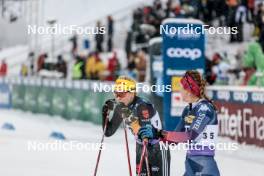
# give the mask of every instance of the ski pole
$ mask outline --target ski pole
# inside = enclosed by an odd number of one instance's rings
[[[138,176],[140,176],[142,169],[144,159],[145,159],[145,163],[147,168],[147,172],[148,176],[150,176],[150,172],[149,163],[147,156],[147,145],[148,141],[149,140],[145,139],[143,141],[143,148],[142,153],[140,159],[139,167],[138,172]]]
[[[148,155],[148,151],[146,147],[145,156],[145,162],[147,170],[147,176],[151,176],[151,174],[149,164]]]
[[[128,163],[129,171],[129,175],[132,176],[132,173],[130,159],[130,154],[129,150],[128,141],[127,132],[125,123],[123,120],[123,123],[124,130],[125,136],[126,148]]]
[[[107,124],[108,120],[108,115],[107,113],[107,117],[106,117],[104,126],[102,138],[101,139],[99,152],[97,157],[96,166],[94,172],[94,176],[96,176],[99,163],[102,149],[103,144],[106,130],[107,126],[108,122]]]

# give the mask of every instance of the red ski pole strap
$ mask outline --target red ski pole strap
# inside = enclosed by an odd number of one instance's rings
[[[173,143],[187,142],[190,138],[189,133],[185,132],[181,132],[167,131],[162,131],[162,137],[163,135],[162,141],[166,141],[165,142],[167,141]]]

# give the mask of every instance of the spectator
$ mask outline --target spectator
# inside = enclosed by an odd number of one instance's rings
[[[245,81],[244,83],[248,85],[255,85],[264,86],[264,75],[263,77],[264,71],[264,56],[263,51],[264,45],[263,38],[261,37],[258,42],[254,42],[250,44],[249,45],[246,54],[243,59],[243,65],[245,69],[246,74]],[[256,70],[256,72],[255,73],[251,70]],[[257,76],[260,75],[260,77]]]
[[[103,46],[102,46],[104,39],[104,34],[99,32],[95,35],[96,49],[97,52],[102,52],[103,50]],[[97,23],[98,32],[99,30],[102,26],[99,20]]]
[[[82,73],[82,75],[81,79],[86,79],[85,68],[85,67],[87,56],[85,53],[82,53],[75,58],[79,59],[77,60],[82,63],[80,68]]]
[[[226,24],[226,14],[224,13],[228,12],[228,8],[226,3],[224,2],[226,1],[221,0],[217,0],[215,5],[216,17],[217,17],[219,22],[219,26],[225,26]]]
[[[127,57],[127,59],[128,59],[131,53],[132,38],[132,31],[129,31],[128,30],[126,39],[125,44],[125,49]]]
[[[23,63],[21,67],[20,75],[23,77],[29,76],[28,75],[28,69],[27,65]]]
[[[63,55],[59,55],[57,58],[56,70],[59,72],[63,73],[63,78],[66,78],[67,76],[67,65],[62,56]]]
[[[82,69],[81,68],[83,64],[83,63],[80,59],[76,58],[75,63],[72,70],[72,75],[73,79],[81,79],[83,77],[82,73]]]
[[[246,14],[247,10],[245,6],[241,5],[239,5],[236,11],[235,17],[235,21],[237,28],[237,34],[235,36],[235,40],[238,42],[243,42],[243,32],[244,24],[246,21]]]
[[[72,38],[70,38],[71,43],[72,41],[72,47],[71,52],[73,56],[75,56],[77,51],[78,44],[77,43],[77,38],[78,40],[76,33]]]
[[[7,75],[8,67],[7,63],[6,63],[5,59],[3,59],[0,67],[0,77],[5,77]]]
[[[35,61],[34,56],[35,58],[35,53],[31,51],[28,55],[28,59],[30,63],[30,73],[27,74],[34,75],[35,69],[34,71],[35,65]]]
[[[88,57],[85,64],[85,70],[86,78],[88,79],[92,79],[93,71],[94,73],[93,69],[94,71],[95,62],[96,58],[95,57],[96,53],[92,53],[92,55],[91,53],[89,57],[88,55]]]
[[[204,18],[206,23],[212,24],[211,23],[213,19],[213,16],[215,8],[214,9],[215,1],[216,0],[207,0],[206,3],[206,9]]]
[[[254,12],[255,6],[255,0],[247,0],[247,21],[252,23],[254,18],[255,18]]]
[[[113,43],[112,39],[113,41],[114,27],[114,22],[112,16],[108,16],[107,19],[108,31],[108,35],[107,44],[108,52],[111,52],[113,48]]]
[[[221,56],[219,55],[221,54],[218,54],[220,58],[221,62],[219,61],[220,62],[216,65],[212,67],[212,70],[213,74],[217,75],[216,78],[215,84],[220,85],[228,85],[229,81],[229,74],[232,69],[232,68],[229,63],[227,57],[226,59],[226,55],[225,58]]]
[[[119,61],[118,61],[116,52],[113,52],[113,56],[108,60],[108,63],[107,70],[109,74],[106,78],[107,81],[113,81],[119,76],[117,75],[120,68],[120,66]]]
[[[235,17],[238,4],[237,0],[227,0],[226,2],[228,6],[228,16],[227,23],[230,28],[234,27],[238,27],[236,25]],[[231,33],[230,38],[230,42],[233,43],[231,42],[235,42],[237,41],[237,37],[236,34]]]
[[[41,54],[38,58],[37,63],[37,72],[38,72],[43,69],[44,69],[45,60],[48,56],[47,53],[43,53],[45,54]]]
[[[166,8],[165,12],[166,14],[166,18],[169,18],[170,16],[171,9],[172,1],[173,0],[168,0],[166,4]]]
[[[143,82],[145,81],[146,69],[146,56],[144,52],[143,51],[139,51],[137,54],[137,57],[135,58],[135,62],[137,73],[137,78],[139,82]]]
[[[257,7],[257,12],[255,20],[255,30],[254,32],[255,36],[260,37],[261,34],[264,30],[264,7],[263,3],[259,3]]]
[[[104,73],[105,73],[106,69],[105,71],[105,66],[101,60],[98,53],[96,52],[91,56],[89,57],[86,63],[85,67],[86,75],[88,79],[97,80],[103,80],[105,77]]]
[[[221,56],[217,53],[216,52],[213,56],[212,60],[210,60],[210,59],[206,57],[205,68],[205,77],[207,82],[211,85],[213,85],[215,83],[217,75],[213,72],[213,67],[219,64],[220,60],[221,60]]]
[[[125,75],[127,75],[132,78],[137,79],[136,70],[135,57],[136,59],[136,53],[132,52],[134,53],[131,53],[129,57],[127,69],[128,69],[128,73]]]

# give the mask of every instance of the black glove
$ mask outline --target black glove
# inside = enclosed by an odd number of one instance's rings
[[[102,124],[104,127],[105,121],[109,113],[109,111],[113,110],[114,108],[115,103],[116,103],[114,99],[110,99],[106,101],[102,108],[102,115],[103,121],[102,119],[103,124]]]

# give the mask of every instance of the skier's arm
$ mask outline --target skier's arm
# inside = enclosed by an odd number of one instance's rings
[[[203,105],[202,107],[206,107],[205,109],[200,110],[200,109],[196,112],[195,117],[192,123],[191,122],[190,129],[189,128],[188,132],[184,132],[184,127],[186,122],[185,121],[185,116],[186,118],[188,109],[186,107],[184,110],[182,114],[182,117],[175,130],[175,131],[172,132],[168,131],[163,131],[162,133],[164,142],[165,141],[176,143],[185,142],[189,140],[194,140],[204,129],[209,122],[211,117],[214,110],[211,108],[207,108],[207,105]]]
[[[123,119],[121,118],[120,114],[120,110],[119,106],[114,106],[115,102],[113,99],[109,100],[108,100],[103,107],[103,111],[102,116],[103,118],[102,122],[103,130],[106,122],[107,123],[106,125],[105,136],[107,136],[108,137],[113,135],[116,131],[120,125]]]
[[[200,111],[198,110],[197,114],[196,112],[196,117],[192,124],[191,125],[189,134],[190,138],[190,140],[195,140],[198,135],[203,132],[203,131],[207,124],[208,125],[210,121],[210,117],[214,116],[213,115],[213,111],[212,113],[213,110],[207,109],[208,110]]]
[[[187,114],[187,108],[185,108],[182,114],[182,116],[174,131],[166,131],[164,130],[161,132],[162,140],[167,142],[177,144],[181,142],[185,142],[189,140],[189,133],[187,132],[185,132],[185,123],[184,118]]]

